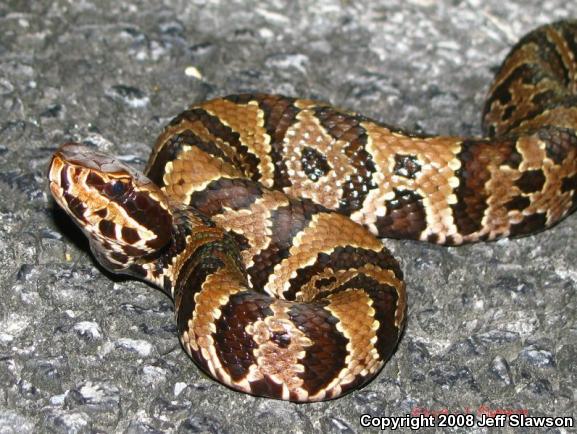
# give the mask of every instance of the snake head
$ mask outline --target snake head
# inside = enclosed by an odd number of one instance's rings
[[[143,257],[151,257],[169,243],[172,237],[172,217],[167,198],[161,190],[145,176],[112,157],[75,143],[65,143],[53,155],[49,168],[48,175],[51,192],[57,202],[72,218],[88,237],[92,251],[102,266],[113,272],[122,272]]]

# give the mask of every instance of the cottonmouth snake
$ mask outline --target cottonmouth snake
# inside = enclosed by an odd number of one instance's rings
[[[395,348],[405,321],[406,297],[401,267],[376,237],[406,238],[450,245],[529,234],[552,226],[577,207],[577,22],[559,22],[530,32],[514,47],[497,74],[483,112],[484,138],[442,137],[411,134],[370,119],[314,101],[263,94],[229,96],[195,105],[177,116],[158,138],[143,175],[111,157],[74,143],[63,144],[54,155],[48,172],[53,196],[89,237],[92,252],[103,266],[114,272],[132,275],[159,286],[174,299],[180,342],[201,369],[225,385],[251,394],[295,401],[313,401],[334,398],[362,385],[374,377]]]

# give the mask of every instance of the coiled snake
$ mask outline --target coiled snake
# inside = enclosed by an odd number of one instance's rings
[[[401,267],[376,237],[406,238],[450,245],[529,234],[549,227],[577,208],[577,22],[559,22],[530,32],[515,46],[502,65],[491,88],[483,113],[485,138],[423,136],[407,133],[373,120],[314,101],[263,94],[229,96],[195,105],[177,116],[158,138],[143,175],[111,157],[74,143],[63,144],[54,155],[49,168],[50,190],[57,201],[89,237],[91,250],[102,265],[113,272],[131,275],[159,286],[174,299],[180,342],[201,369],[227,386],[251,394],[301,402],[336,398],[373,378],[394,350],[405,322],[406,296]]]

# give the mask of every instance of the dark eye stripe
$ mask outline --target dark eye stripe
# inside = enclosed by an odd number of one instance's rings
[[[104,182],[103,178],[93,172],[90,172],[87,177],[86,182],[88,186],[101,186]]]

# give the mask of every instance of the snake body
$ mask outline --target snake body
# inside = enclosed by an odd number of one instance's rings
[[[483,112],[484,138],[443,137],[411,134],[370,119],[315,101],[264,94],[236,95],[200,103],[179,114],[159,136],[143,175],[107,155],[74,143],[63,144],[50,162],[49,177],[52,195],[86,233],[95,257],[109,270],[138,277],[159,286],[174,299],[179,336],[185,350],[202,370],[227,386],[251,394],[301,402],[332,399],[361,386],[375,376],[394,350],[405,323],[406,303],[405,285],[399,264],[377,238],[405,238],[450,245],[529,234],[550,227],[577,208],[577,23],[564,21],[538,28],[524,37],[511,51],[497,74]]]

